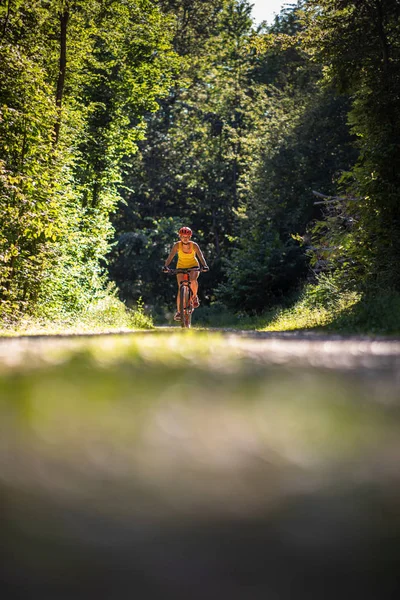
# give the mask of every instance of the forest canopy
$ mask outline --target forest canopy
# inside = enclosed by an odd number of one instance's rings
[[[121,300],[132,306],[141,297],[151,310],[161,309],[171,301],[175,283],[161,280],[160,269],[181,224],[191,225],[212,269],[202,280],[201,299],[204,303],[222,303],[235,312],[261,313],[323,277],[333,278],[340,289],[366,290],[400,289],[400,97],[400,6],[396,0],[301,0],[287,4],[272,25],[254,26],[248,0],[43,0],[1,0],[0,8],[0,285],[2,320],[28,315],[78,314],[91,300],[110,294],[110,281],[116,283]]]

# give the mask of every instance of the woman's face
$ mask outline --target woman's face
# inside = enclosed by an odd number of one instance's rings
[[[183,243],[187,243],[189,242],[191,237],[190,234],[180,234],[180,238]]]

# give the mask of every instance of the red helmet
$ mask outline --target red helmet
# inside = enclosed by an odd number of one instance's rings
[[[192,236],[192,230],[188,227],[185,226],[181,227],[179,231],[179,235],[187,235]]]

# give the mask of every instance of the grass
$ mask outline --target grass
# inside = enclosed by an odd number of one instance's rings
[[[368,291],[363,294],[352,291],[341,291],[339,287],[327,278],[318,285],[308,286],[303,292],[290,306],[276,307],[262,314],[255,316],[230,312],[223,305],[217,304],[207,307],[203,307],[196,311],[194,323],[203,327],[215,327],[276,332],[282,331],[311,330],[336,333],[378,335],[400,335],[400,293],[393,291]]]
[[[375,292],[370,291],[363,296],[347,310],[338,313],[332,321],[329,326],[332,330],[344,332],[352,331],[358,333],[367,333],[373,335],[380,334],[396,336],[400,335],[400,295],[397,291]]]
[[[286,331],[304,329],[316,329],[333,327],[334,330],[333,324],[338,317],[350,311],[360,300],[360,296],[353,292],[341,294],[331,300],[328,305],[318,304],[307,292],[291,307],[277,310],[273,315],[268,315],[264,324],[260,318],[259,329],[265,331]]]
[[[262,314],[255,316],[247,315],[243,313],[233,313],[220,305],[201,308],[196,315],[196,323],[205,327],[217,327],[250,330],[251,329],[262,331],[287,331],[303,329],[316,329],[330,325],[341,315],[352,309],[359,302],[360,296],[354,293],[342,294],[331,299],[329,303],[320,303],[308,291],[295,301],[291,307],[276,307]]]
[[[282,331],[311,330],[330,332],[367,334],[374,335],[400,335],[400,293],[393,291],[360,294],[355,292],[343,292],[331,281],[327,279],[316,286],[308,286],[291,306],[276,307],[260,315],[253,316],[242,313],[233,313],[220,303],[201,307],[195,311],[193,318],[193,328],[212,328],[265,331],[276,332]],[[17,324],[4,325],[0,330],[1,336],[69,334],[90,333],[104,333],[145,329],[152,329],[154,325],[153,319],[144,312],[143,304],[139,302],[134,310],[128,309],[115,297],[111,296],[90,305],[86,311],[79,315],[60,315],[52,321],[30,317],[26,317]],[[171,313],[168,323],[175,326]]]
[[[308,290],[293,307],[280,310],[272,318],[267,318],[265,325],[258,328],[267,331],[274,331],[306,329],[312,329],[335,333],[377,335],[389,335],[396,336],[400,335],[400,294],[394,291],[390,291],[374,293],[370,292],[363,294],[352,292],[339,293],[331,298],[326,304],[318,302],[318,298],[313,297],[313,291]]]
[[[150,329],[154,327],[151,317],[145,314],[143,305],[140,301],[135,309],[129,309],[114,296],[108,296],[89,305],[84,313],[76,314],[60,314],[52,320],[26,316],[16,323],[4,324],[0,329],[0,335],[4,337],[11,337],[23,335],[49,335],[95,333],[104,333],[145,329]]]

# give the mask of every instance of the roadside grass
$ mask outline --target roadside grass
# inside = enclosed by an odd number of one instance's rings
[[[329,303],[323,303],[318,301],[318,296],[314,297],[313,293],[308,290],[302,296],[293,306],[288,308],[278,309],[274,314],[264,317],[265,321],[261,318],[259,324],[258,329],[265,331],[287,331],[305,329],[336,328],[332,325],[340,316],[352,310],[355,305],[360,301],[360,295],[354,292],[342,293],[330,299]],[[351,332],[351,325],[349,328]]]
[[[372,335],[400,335],[400,293],[396,291],[374,292],[369,291],[355,303],[347,309],[336,314],[329,324],[329,329],[333,331],[362,333],[366,333]]]
[[[276,332],[280,331],[311,330],[352,334],[387,335],[400,335],[400,294],[395,291],[368,291],[363,294],[352,291],[342,291],[333,283],[327,279],[319,285],[308,286],[298,298],[289,306],[276,307],[259,315],[254,316],[231,312],[222,305],[216,304],[209,307],[202,307],[195,313],[194,326],[209,328],[213,327]]]
[[[299,297],[285,306],[278,306],[259,315],[249,315],[243,312],[235,313],[229,310],[221,303],[215,303],[209,306],[201,306],[193,315],[192,327],[197,330],[214,328],[238,330],[252,330],[273,332],[302,330],[377,335],[400,335],[400,294],[395,291],[358,293],[349,291],[343,292],[328,278],[317,285],[306,287]],[[19,321],[0,324],[0,337],[40,335],[58,335],[120,332],[153,328],[165,322],[166,317],[169,325],[180,328],[173,320],[173,314],[152,316],[147,314],[141,301],[132,309],[128,308],[113,295],[89,304],[86,311],[78,315],[65,312],[57,314],[54,319],[31,317],[27,316]]]
[[[51,319],[26,316],[17,322],[4,323],[0,325],[0,336],[9,337],[24,335],[53,335],[68,334],[101,333],[147,329],[154,328],[152,318],[145,313],[143,303],[139,301],[136,307],[132,309],[128,308],[114,296],[108,296],[90,304],[85,311],[79,314],[61,312]]]
[[[318,295],[314,290],[308,290],[293,307],[281,310],[271,319],[267,317],[266,322],[260,329],[266,331],[284,331],[304,329],[312,329],[332,333],[376,335],[390,335],[395,336],[400,334],[400,294],[395,291],[378,292],[374,293],[370,291],[363,294],[352,292],[337,293],[327,302],[320,302]]]
[[[199,309],[196,320],[199,326],[229,328],[246,330],[251,329],[262,331],[287,331],[303,329],[315,329],[329,326],[341,315],[352,309],[360,300],[360,296],[354,292],[340,293],[336,290],[323,290],[309,286],[300,296],[287,306],[278,306],[259,315],[248,315],[244,313],[233,313],[221,305],[217,304]]]

